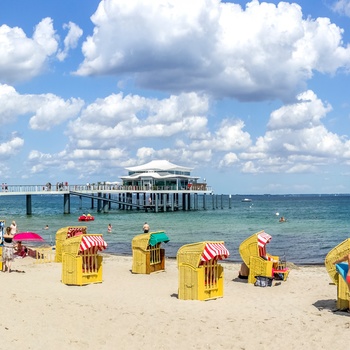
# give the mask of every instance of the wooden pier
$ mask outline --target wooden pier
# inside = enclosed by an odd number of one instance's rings
[[[216,195],[210,190],[186,189],[188,190],[175,190],[159,189],[151,190],[144,188],[134,188],[118,186],[100,186],[68,185],[58,189],[54,186],[49,189],[45,186],[38,185],[24,186],[7,186],[6,190],[0,191],[0,198],[6,196],[26,196],[26,215],[32,215],[32,196],[37,195],[52,195],[63,196],[63,214],[70,214],[70,200],[71,196],[78,196],[80,200],[80,207],[82,207],[82,202],[83,198],[89,198],[91,201],[91,209],[96,208],[97,212],[109,212],[115,203],[117,210],[137,210],[157,212],[202,210],[223,208],[225,203],[231,209],[231,195]]]

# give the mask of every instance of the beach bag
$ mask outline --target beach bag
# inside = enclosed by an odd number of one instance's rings
[[[261,276],[255,276],[256,280],[256,283],[255,281],[254,286],[265,287],[270,287],[272,286],[273,278],[269,277]]]

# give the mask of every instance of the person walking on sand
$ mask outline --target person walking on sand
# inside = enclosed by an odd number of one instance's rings
[[[150,229],[150,228],[147,222],[145,222],[143,226],[143,229],[144,233],[148,233]]]
[[[14,259],[14,250],[13,239],[13,235],[11,232],[11,227],[7,227],[4,236],[4,242],[2,254],[3,268],[3,272],[11,272],[11,264]]]
[[[346,282],[348,286],[350,292],[350,253],[335,261],[334,264],[337,264],[341,262],[347,262],[348,264],[348,271],[346,277]],[[350,299],[349,302],[349,310],[348,310],[350,313]]]

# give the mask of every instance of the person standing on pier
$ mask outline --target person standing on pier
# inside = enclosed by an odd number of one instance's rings
[[[150,229],[150,228],[147,222],[145,222],[143,226],[143,229],[144,233],[148,233]]]

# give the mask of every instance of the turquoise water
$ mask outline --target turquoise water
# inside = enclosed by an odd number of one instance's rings
[[[350,236],[350,196],[311,195],[295,196],[249,196],[253,202],[241,202],[242,196],[232,196],[230,209],[228,196],[223,196],[222,210],[220,197],[219,203],[214,205],[208,200],[206,210],[166,212],[154,213],[134,210],[122,211],[113,204],[109,213],[97,213],[95,209],[90,209],[91,200],[87,199],[79,200],[76,196],[71,196],[71,214],[63,214],[63,195],[32,195],[32,215],[27,217],[25,196],[7,197],[0,197],[0,219],[6,219],[6,224],[10,224],[12,220],[16,220],[19,231],[32,231],[41,234],[47,243],[54,243],[56,231],[61,227],[73,225],[86,225],[89,233],[102,233],[108,245],[107,253],[131,255],[131,240],[136,235],[142,233],[142,225],[146,221],[151,225],[151,231],[165,231],[170,238],[170,242],[164,245],[167,257],[175,257],[178,249],[184,244],[207,240],[223,240],[230,253],[229,261],[241,261],[238,250],[241,242],[253,233],[264,230],[272,236],[272,240],[267,247],[268,252],[275,255],[286,255],[287,260],[297,264],[323,264],[324,259],[329,250]],[[95,215],[95,222],[78,223],[78,218],[83,212]],[[110,222],[113,227],[112,233],[107,233],[107,227]],[[279,216],[283,216],[288,220],[283,223],[279,222]],[[203,208],[203,203],[199,202],[198,208]],[[45,225],[49,225],[49,230],[44,230]]]

